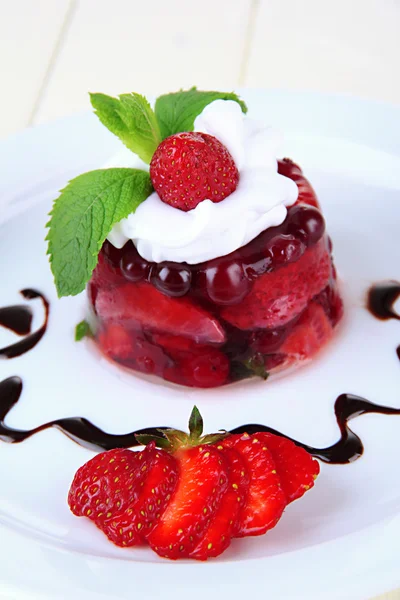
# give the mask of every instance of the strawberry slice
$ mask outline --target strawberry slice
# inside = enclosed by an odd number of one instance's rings
[[[240,453],[245,462],[250,478],[247,500],[240,514],[240,519],[236,534],[237,537],[261,535],[276,525],[282,515],[287,503],[286,496],[282,489],[281,484],[272,455],[261,439],[256,435],[251,436],[245,433],[230,436],[221,442],[222,446],[233,448]]]
[[[102,319],[125,321],[124,325],[134,327],[140,327],[169,334],[182,336],[190,338],[199,343],[207,343],[222,344],[225,340],[225,333],[220,323],[209,313],[200,307],[194,304],[186,297],[175,298],[164,295],[153,286],[147,283],[127,283],[112,290],[99,290],[96,300],[96,311]]]
[[[211,520],[218,510],[223,496],[228,486],[228,464],[220,452],[214,447],[205,445],[179,450],[174,455],[179,464],[180,475],[177,487],[167,507],[153,530],[147,538],[152,549],[161,556],[172,559],[176,559],[189,556],[203,535]]]
[[[108,518],[119,515],[138,499],[141,487],[145,477],[145,473],[142,469],[143,464],[148,466],[152,451],[150,445],[142,452],[135,452],[125,449],[118,449],[100,453],[89,461],[78,470],[71,485],[68,497],[68,503],[71,510],[76,516],[85,516],[100,524]]]
[[[318,351],[332,337],[333,331],[332,325],[322,306],[317,301],[312,301],[303,313],[291,332],[283,343],[280,349],[280,353],[288,355],[299,360],[311,359]]]
[[[151,343],[145,339],[144,335],[136,331],[126,329],[123,325],[113,322],[108,322],[98,334],[98,339],[100,347],[105,355],[122,364],[138,370],[144,373],[164,376],[164,370],[172,364],[171,359],[165,354],[161,348]]]
[[[303,174],[302,169],[290,159],[286,158],[278,161],[278,172],[283,175],[293,180],[298,185],[298,197],[296,204],[304,203],[315,207],[320,208],[316,194],[309,181]]]
[[[250,480],[246,465],[242,457],[234,448],[230,448],[218,445],[218,449],[227,460],[229,467],[229,481],[227,490],[222,498],[219,508],[204,535],[195,549],[191,552],[190,557],[202,560],[220,555],[230,545],[231,539],[238,533],[240,520],[240,513],[247,499]]]
[[[101,529],[114,544],[125,547],[136,545],[145,540],[157,523],[167,506],[176,486],[178,478],[178,464],[174,457],[162,450],[156,449],[153,442],[145,450],[146,456],[141,459],[139,458],[141,472],[145,474],[138,497],[120,514],[101,523]]]
[[[327,286],[331,275],[331,260],[326,247],[325,239],[321,239],[317,244],[309,248],[300,259],[295,262],[258,277],[255,281],[252,289],[240,304],[226,307],[221,311],[222,318],[242,330],[260,328],[275,329],[284,325],[303,311],[310,300]]]
[[[305,450],[297,445],[292,441],[284,437],[265,432],[256,434],[258,439],[267,447],[273,458],[281,482],[282,488],[286,496],[289,503],[303,496],[305,492],[315,485],[314,483],[320,471],[319,463]]]

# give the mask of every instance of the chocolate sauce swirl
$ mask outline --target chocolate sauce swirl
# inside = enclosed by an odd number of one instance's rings
[[[42,302],[45,312],[44,322],[38,330],[31,334],[32,314],[30,308],[23,306],[13,306],[0,309],[0,325],[10,329],[19,335],[29,334],[24,339],[0,349],[0,358],[11,359],[26,353],[36,346],[42,338],[45,333],[47,328],[50,308],[47,299],[39,292],[33,289],[27,288],[20,292],[25,299],[30,300],[39,298]]]
[[[20,377],[11,377],[0,383],[0,440],[7,443],[19,443],[40,432],[55,427],[75,442],[84,447],[95,451],[134,447],[139,445],[136,439],[136,434],[147,434],[158,435],[166,427],[155,427],[145,428],[121,435],[116,435],[105,432],[83,417],[64,418],[49,422],[30,430],[21,430],[8,427],[5,423],[6,416],[19,400],[22,392],[23,385]],[[249,424],[240,426],[230,431],[230,433],[248,433],[269,432],[290,439],[314,456],[327,463],[334,464],[344,464],[352,462],[360,457],[363,452],[363,445],[361,439],[348,427],[348,422],[358,416],[369,413],[392,415],[400,415],[400,409],[392,408],[375,404],[363,398],[347,394],[341,394],[335,402],[335,412],[341,436],[335,444],[326,448],[317,448],[307,445],[263,424]]]
[[[371,314],[377,318],[382,320],[395,319],[400,320],[400,316],[393,308],[396,301],[400,296],[400,282],[390,280],[377,283],[370,287],[367,297],[367,307]]]

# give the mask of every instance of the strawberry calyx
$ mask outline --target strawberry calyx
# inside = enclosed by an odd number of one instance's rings
[[[145,446],[154,442],[156,446],[172,453],[184,448],[191,448],[203,445],[215,444],[230,435],[228,432],[222,430],[217,433],[203,435],[203,419],[198,408],[194,406],[190,416],[188,425],[189,433],[173,428],[158,429],[160,435],[150,434],[136,434],[135,438],[140,444]]]

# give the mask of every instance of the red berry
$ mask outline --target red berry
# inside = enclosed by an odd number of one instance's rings
[[[246,276],[242,265],[235,261],[226,260],[217,263],[215,266],[211,266],[205,270],[206,284],[206,289],[208,297],[217,304],[222,305],[232,305],[240,303],[247,294],[251,288],[251,283]]]
[[[180,450],[174,455],[179,464],[180,476],[176,489],[166,509],[161,516],[156,526],[147,538],[152,549],[161,556],[173,559],[187,557],[198,544],[218,510],[228,485],[228,465],[223,455],[214,447],[205,445]]]
[[[200,388],[217,387],[226,383],[229,373],[230,366],[227,356],[215,348],[207,348],[209,349],[186,353],[184,358],[179,361],[180,370],[187,385]]]
[[[192,274],[189,268],[179,263],[169,262],[162,262],[153,266],[151,273],[151,283],[158,289],[165,294],[172,297],[179,297],[188,293],[191,285],[191,278]]]
[[[289,355],[299,360],[311,359],[328,341],[332,336],[333,330],[332,325],[322,306],[315,301],[311,301],[296,324],[283,343],[279,351],[284,354]]]
[[[319,463],[305,450],[286,438],[269,433],[259,433],[255,435],[265,444],[272,456],[281,481],[282,488],[286,496],[289,503],[299,498],[309,489],[314,486],[314,482],[318,475],[320,470]]]
[[[236,189],[239,179],[239,174],[233,158],[225,146],[214,137],[204,133],[188,132],[182,132],[168,137],[159,145],[151,160],[150,173],[152,183],[162,201],[174,207],[187,211],[193,209],[206,198],[218,203],[231,194]]]
[[[141,465],[146,464],[151,448],[140,453],[124,449],[117,449],[98,454],[77,471],[69,492],[68,503],[72,512],[77,516],[85,516],[98,523],[102,522],[109,518],[120,514],[138,499],[142,482],[145,476],[145,472],[141,470]]]
[[[283,326],[302,312],[313,297],[324,289],[328,283],[331,275],[331,259],[326,249],[325,240],[323,239],[315,245],[307,250],[299,260],[260,276],[254,281],[253,288],[239,305],[225,307],[221,312],[221,317],[240,329],[249,329],[264,328],[273,329]]]
[[[218,445],[217,448],[224,456],[228,463],[229,470],[228,475],[229,479],[228,488],[223,497],[220,505],[213,519],[196,548],[192,552],[190,556],[199,560],[206,560],[210,557],[215,557],[221,554],[230,544],[231,538],[235,536],[238,531],[241,511],[247,500],[248,489],[250,480],[246,465],[240,454],[232,448],[228,448]]]
[[[286,496],[281,487],[280,479],[272,456],[265,444],[257,435],[238,434],[230,436],[221,442],[221,445],[234,449],[240,453],[245,462],[250,478],[247,500],[240,514],[240,519],[237,533],[238,537],[263,534],[277,524],[287,504]]]
[[[304,203],[319,208],[318,200],[315,192],[310,183],[303,174],[301,168],[290,159],[286,158],[278,161],[278,173],[291,179],[297,184],[298,190],[298,198],[296,204]]]
[[[162,450],[157,449],[153,442],[142,452],[143,459],[138,461],[138,468],[144,476],[138,496],[123,512],[102,522],[101,528],[110,540],[117,545],[125,547],[135,545],[145,540],[157,523],[166,508],[175,489],[178,479],[178,464],[174,457]]]
[[[124,326],[139,327],[144,329],[192,338],[195,342],[222,344],[225,340],[225,333],[219,321],[204,309],[185,297],[179,298],[174,298],[166,296],[149,283],[140,282],[140,283],[128,283],[110,290],[99,290],[96,301],[96,310],[100,318],[113,321],[119,320]]]

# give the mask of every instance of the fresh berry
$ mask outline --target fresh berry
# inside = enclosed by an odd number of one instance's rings
[[[220,344],[225,341],[225,333],[221,325],[214,317],[201,307],[193,303],[188,298],[173,298],[166,296],[148,283],[132,283],[120,286],[112,290],[103,290],[98,293],[96,303],[96,310],[100,318],[107,320],[119,320],[132,327],[137,326],[151,330],[192,338],[195,342]]]
[[[304,203],[319,208],[317,197],[309,181],[304,176],[300,167],[291,160],[287,158],[278,161],[278,173],[291,179],[297,184],[299,190],[298,195],[297,204]]]
[[[165,294],[172,297],[179,297],[185,295],[190,290],[192,272],[188,267],[178,263],[170,262],[163,262],[153,266],[151,273],[151,283],[158,289]]]
[[[203,200],[208,199],[216,203],[222,201],[236,189],[239,179],[239,174],[233,158],[225,146],[214,137],[204,133],[188,132],[182,132],[168,137],[159,145],[150,163],[150,176],[155,190],[164,202],[176,208],[186,211],[192,210]]]
[[[251,282],[246,276],[243,267],[240,262],[227,260],[219,262],[216,266],[210,266],[205,270],[206,286],[206,291],[209,298],[218,305],[232,305],[240,303],[249,292],[251,288]]]
[[[318,242],[325,232],[325,221],[320,210],[312,206],[306,206],[300,205],[294,207],[291,212],[291,219],[287,228],[288,232],[303,242],[305,246],[311,246]]]
[[[235,537],[239,530],[240,518],[241,512],[247,500],[250,479],[245,461],[235,449],[218,445],[217,449],[223,454],[228,463],[228,488],[221,501],[219,508],[205,533],[195,549],[190,554],[191,558],[202,560],[220,555],[230,544],[232,537]]]
[[[189,387],[208,388],[224,385],[227,381],[229,375],[230,367],[228,357],[217,349],[211,347],[184,352],[169,350],[175,361],[175,366],[165,371],[164,375],[167,380],[177,383],[183,384]]]
[[[159,346],[152,344],[145,338],[143,334],[133,330],[128,330],[118,323],[108,322],[98,334],[99,344],[105,355],[124,365],[138,370],[144,373],[163,376],[164,369],[171,365],[171,361]]]
[[[98,523],[119,515],[138,499],[142,483],[145,477],[145,472],[141,470],[142,465],[147,464],[151,448],[139,453],[124,449],[117,449],[99,454],[79,469],[74,478],[69,492],[68,501],[71,511],[77,516],[85,516]]]
[[[102,350],[109,357],[120,362],[129,359],[132,355],[134,350],[132,337],[127,330],[121,325],[117,323],[109,323],[102,328],[97,334],[99,343]]]
[[[215,447],[206,445],[180,450],[174,454],[179,464],[180,475],[177,487],[167,507],[153,530],[148,537],[148,541],[152,549],[161,556],[173,559],[188,556],[198,544],[218,510],[228,485],[228,464],[224,457]]]
[[[322,306],[332,325],[334,328],[340,320],[343,315],[343,303],[336,285],[331,281],[329,285],[317,296],[313,299],[317,302]]]
[[[320,470],[319,464],[307,451],[300,447],[290,440],[283,437],[269,433],[257,433],[257,438],[267,447],[273,458],[281,483],[284,492],[289,503],[299,498],[308,490],[313,487]]]
[[[124,511],[102,522],[100,527],[110,540],[117,545],[123,547],[136,545],[145,540],[156,525],[166,508],[175,489],[178,479],[178,463],[172,455],[156,448],[153,441],[139,456],[138,468],[144,477],[141,483],[138,497],[126,507]]]
[[[272,456],[265,444],[257,435],[250,436],[245,433],[230,436],[221,442],[221,445],[234,449],[241,454],[245,462],[250,478],[247,500],[240,514],[240,520],[237,532],[238,537],[263,534],[275,526],[282,515],[287,503],[286,496],[282,489],[280,479]]]
[[[283,343],[280,349],[281,353],[288,355],[298,360],[307,360],[312,358],[329,340],[332,336],[333,331],[332,326],[322,306],[313,300],[307,307],[296,324]]]
[[[135,282],[140,281],[148,277],[150,270],[150,263],[149,263],[139,255],[135,247],[132,242],[128,242],[125,247],[120,262],[120,267],[124,277],[130,281]]]
[[[239,305],[225,307],[221,312],[221,317],[239,329],[249,329],[264,328],[273,329],[283,326],[304,310],[310,300],[327,286],[331,275],[331,260],[325,246],[325,240],[321,240],[316,245],[312,247],[296,262],[261,276],[256,279],[250,292]]]

